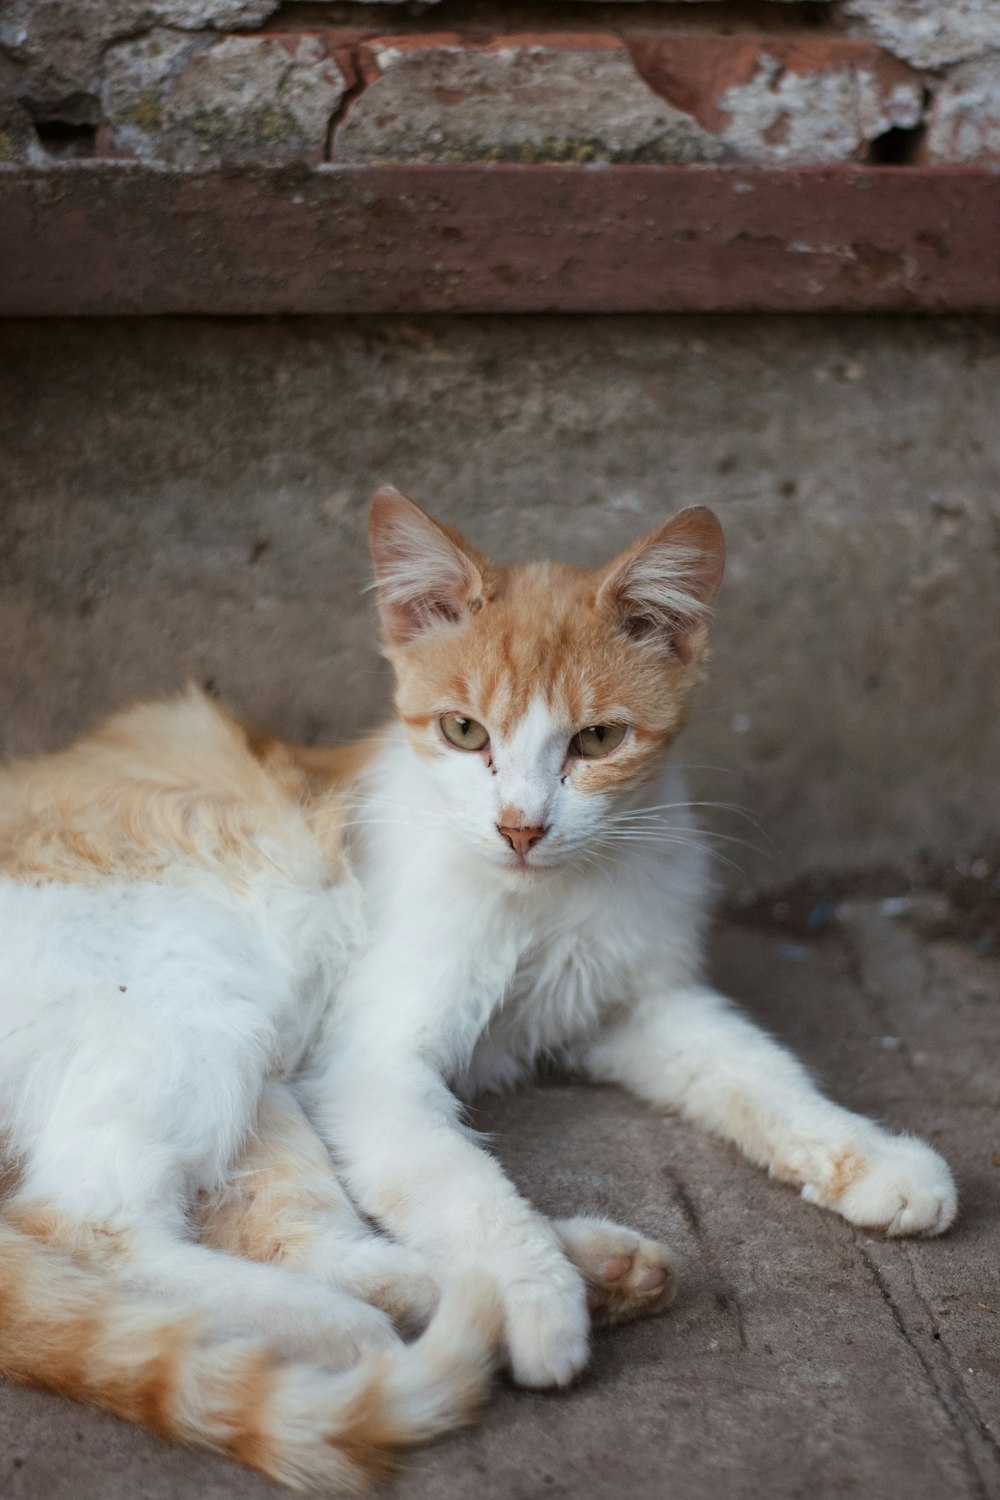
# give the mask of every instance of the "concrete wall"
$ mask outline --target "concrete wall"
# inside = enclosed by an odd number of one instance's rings
[[[703,796],[748,807],[776,846],[771,859],[725,844],[752,884],[778,884],[804,871],[908,860],[919,850],[972,851],[1000,835],[1000,324],[984,320],[666,318],[44,322],[0,324],[0,743],[14,753],[59,743],[120,701],[196,679],[251,716],[307,739],[355,735],[384,712],[390,683],[375,654],[363,539],[366,499],[377,481],[395,481],[503,560],[540,554],[596,563],[686,502],[714,505],[730,537],[731,565],[719,608],[715,663],[684,753]],[[763,836],[725,818],[715,826],[762,845]]]

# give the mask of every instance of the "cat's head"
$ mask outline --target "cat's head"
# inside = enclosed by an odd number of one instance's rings
[[[454,529],[431,518],[402,493],[386,487],[373,500],[368,528],[387,656],[396,671],[397,707],[411,745],[442,794],[436,802],[458,838],[495,865],[519,872],[548,869],[573,859],[599,839],[620,801],[655,776],[684,721],[690,692],[701,676],[711,603],[723,575],[725,545],[717,518],[704,507],[686,509],[597,571],[546,562],[502,568],[491,564]]]

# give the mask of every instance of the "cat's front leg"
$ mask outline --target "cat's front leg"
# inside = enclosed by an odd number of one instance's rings
[[[402,1243],[420,1251],[443,1282],[464,1263],[485,1266],[498,1284],[503,1307],[505,1337],[511,1371],[520,1384],[539,1387],[565,1385],[580,1372],[588,1358],[589,1322],[585,1278],[567,1255],[552,1225],[522,1199],[494,1159],[462,1128],[456,1099],[428,1059],[387,1046],[382,1027],[380,1037],[367,1032],[340,1046],[323,1073],[312,1114],[337,1156],[350,1191],[360,1206]]]
[[[942,1157],[918,1137],[892,1134],[871,1121],[836,1105],[821,1095],[798,1060],[737,1011],[727,999],[706,987],[693,985],[646,998],[602,1033],[590,1049],[586,1065],[595,1079],[617,1082],[659,1106],[670,1108],[738,1146],[752,1160],[774,1176],[799,1188],[805,1200],[833,1210],[854,1224],[891,1235],[938,1235],[956,1218],[957,1196],[951,1172]]]

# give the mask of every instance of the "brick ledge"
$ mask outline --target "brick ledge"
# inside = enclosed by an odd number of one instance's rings
[[[0,168],[0,315],[776,311],[1000,311],[1000,174],[984,169],[840,166],[791,169],[645,166],[326,166],[179,171],[136,164],[77,161],[44,168]]]

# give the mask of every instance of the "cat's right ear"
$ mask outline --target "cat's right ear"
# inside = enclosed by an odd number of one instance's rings
[[[407,496],[388,485],[377,490],[370,507],[368,532],[380,613],[389,642],[401,646],[435,624],[457,624],[483,605],[486,562],[454,529],[431,518]]]

